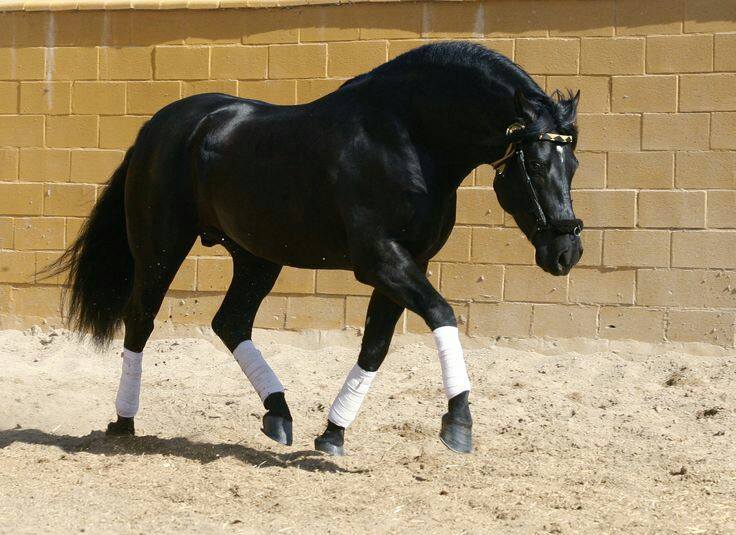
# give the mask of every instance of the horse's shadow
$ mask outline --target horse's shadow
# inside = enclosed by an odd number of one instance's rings
[[[205,464],[227,457],[232,457],[244,463],[258,467],[270,467],[293,468],[314,472],[327,472],[360,473],[366,470],[350,470],[339,466],[317,451],[305,450],[283,453],[258,450],[238,443],[213,443],[193,441],[184,437],[162,438],[150,435],[131,437],[107,437],[102,431],[94,431],[84,436],[58,435],[37,429],[17,429],[0,430],[0,450],[15,442],[56,447],[69,454],[84,453],[109,456],[118,455],[149,455],[156,454],[185,458]]]

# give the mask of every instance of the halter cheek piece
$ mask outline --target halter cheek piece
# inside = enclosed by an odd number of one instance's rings
[[[560,234],[572,234],[579,237],[583,228],[583,222],[579,219],[551,219],[546,216],[540,202],[535,188],[525,166],[524,152],[520,141],[509,143],[505,153],[502,157],[491,164],[497,172],[498,178],[504,178],[509,160],[515,157],[522,172],[524,184],[532,204],[532,209],[536,222],[536,231],[552,230]],[[547,132],[539,135],[538,140],[561,144],[573,143],[573,136]],[[524,124],[514,123],[508,127],[506,132],[507,136],[513,133],[525,129]]]

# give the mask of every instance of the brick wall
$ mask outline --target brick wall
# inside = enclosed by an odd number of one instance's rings
[[[582,88],[579,154],[582,165],[573,185],[576,210],[587,225],[583,263],[566,278],[549,277],[533,265],[533,251],[494,200],[490,169],[481,167],[468,177],[459,193],[458,221],[449,243],[430,266],[432,282],[452,301],[467,333],[488,336],[575,336],[709,342],[733,347],[736,310],[736,2],[732,0],[494,0],[486,2],[360,3],[269,9],[138,11],[20,11],[0,13],[0,310],[5,326],[58,317],[61,297],[60,280],[37,282],[34,274],[70,244],[104,183],[143,122],[166,102],[198,92],[220,91],[287,104],[309,101],[336,88],[344,80],[431,39],[473,38],[515,59],[545,88]],[[258,316],[258,326],[283,329],[361,326],[369,292],[348,273],[286,269]],[[183,266],[158,317],[177,324],[207,325],[217,308],[229,281],[230,261],[221,249],[196,246]],[[409,314],[399,329],[424,331],[422,320]],[[215,7],[204,0],[191,7]],[[100,8],[90,0],[79,7]],[[44,7],[28,1],[25,9]]]

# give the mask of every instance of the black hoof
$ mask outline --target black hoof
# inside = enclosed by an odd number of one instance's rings
[[[107,427],[106,431],[106,435],[111,436],[135,436],[134,418],[129,418],[118,416],[117,422],[110,422]]]
[[[320,436],[315,439],[315,449],[317,450],[333,456],[344,456],[345,454],[344,445],[339,445],[333,444],[329,439],[323,436]]]
[[[273,440],[283,445],[291,446],[293,441],[293,424],[292,420],[287,419],[281,416],[277,416],[269,412],[263,416],[263,426],[261,430],[264,434]]]
[[[442,423],[440,435],[440,439],[444,445],[454,452],[461,453],[472,453],[472,424],[458,421],[453,419],[451,413],[446,413],[442,418]]]

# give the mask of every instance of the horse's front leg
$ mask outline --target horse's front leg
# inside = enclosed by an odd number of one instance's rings
[[[344,455],[344,431],[355,418],[373,379],[387,354],[396,324],[404,308],[390,300],[374,289],[369,303],[361,349],[357,363],[350,372],[342,388],[329,411],[327,427],[323,434],[315,439],[315,449],[334,455]]]

